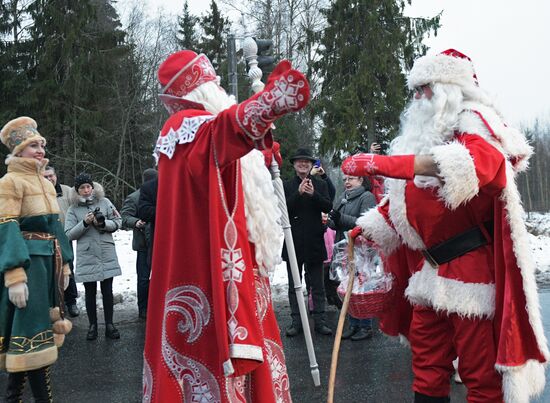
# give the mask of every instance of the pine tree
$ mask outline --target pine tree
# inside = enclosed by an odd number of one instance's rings
[[[407,97],[405,70],[410,69],[415,58],[426,53],[427,47],[421,43],[424,36],[438,30],[440,15],[430,19],[409,18],[402,15],[406,0],[336,0],[329,9],[325,11],[328,24],[321,39],[322,55],[316,66],[323,81],[320,95],[314,104],[316,112],[320,114],[324,124],[321,135],[320,144],[321,151],[352,151],[359,146],[364,146],[374,141],[386,142],[395,136],[398,129],[399,117],[405,105]]]
[[[177,38],[177,43],[181,49],[186,49],[195,50],[197,47],[197,40],[196,25],[198,21],[197,17],[189,13],[188,2],[187,0],[184,3],[183,14],[177,18],[178,23]]]
[[[211,0],[209,13],[202,17],[200,22],[204,34],[202,35],[201,42],[198,47],[201,53],[204,53],[210,60],[218,75],[222,78],[221,83],[222,87],[228,88],[227,43],[227,36],[229,33],[230,24],[229,19],[223,16],[220,11],[215,0]]]

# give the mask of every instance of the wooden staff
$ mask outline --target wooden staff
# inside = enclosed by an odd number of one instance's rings
[[[350,235],[347,250],[348,284],[345,296],[339,317],[332,353],[331,365],[329,378],[327,403],[333,403],[334,390],[336,373],[338,361],[338,357],[342,333],[345,320],[354,283],[356,267],[354,260],[354,240]]]

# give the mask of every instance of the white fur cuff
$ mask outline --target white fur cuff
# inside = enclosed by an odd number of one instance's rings
[[[429,151],[436,163],[440,171],[439,175],[443,183],[438,192],[440,197],[449,209],[454,210],[462,204],[466,203],[478,194],[479,190],[479,181],[477,177],[474,160],[465,146],[457,142],[453,142],[449,144],[434,147]]]
[[[410,278],[408,287],[405,291],[405,295],[411,303],[419,305],[432,307],[435,311],[444,311],[450,313],[455,313],[468,318],[479,317],[491,318],[494,314],[495,308],[495,288],[494,284],[473,283],[466,283],[461,281],[438,276],[438,271],[425,262],[421,271],[417,272]]]
[[[530,398],[541,394],[544,389],[545,383],[545,370],[544,365],[534,360],[529,360],[525,365],[514,367],[499,365],[495,366],[498,371],[502,373],[502,386],[505,403],[528,403]]]
[[[373,208],[363,214],[357,219],[356,224],[360,226],[363,230],[363,232],[366,236],[377,244],[385,255],[388,255],[400,246],[401,241],[398,235],[394,229],[390,227],[382,215],[377,208]]]

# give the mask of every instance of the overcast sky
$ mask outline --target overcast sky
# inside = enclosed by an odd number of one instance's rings
[[[443,10],[441,27],[436,38],[428,38],[426,42],[431,48],[429,55],[449,48],[454,48],[468,55],[473,60],[480,85],[495,97],[496,103],[510,123],[529,123],[538,117],[550,120],[550,19],[550,0],[413,0],[413,5],[407,8],[406,13],[411,16],[432,16]],[[183,0],[143,0],[153,12],[160,7],[169,13],[179,14],[183,6]],[[199,16],[209,8],[210,0],[189,0],[190,12]],[[126,0],[118,0],[123,4]]]

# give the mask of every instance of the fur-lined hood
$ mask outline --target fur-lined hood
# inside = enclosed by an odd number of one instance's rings
[[[78,193],[74,187],[71,187],[69,198],[70,204],[76,206],[80,205],[84,205],[85,203],[84,199],[80,197]],[[96,200],[102,200],[105,196],[104,188],[98,183],[94,181],[93,184],[94,189],[93,194]]]

